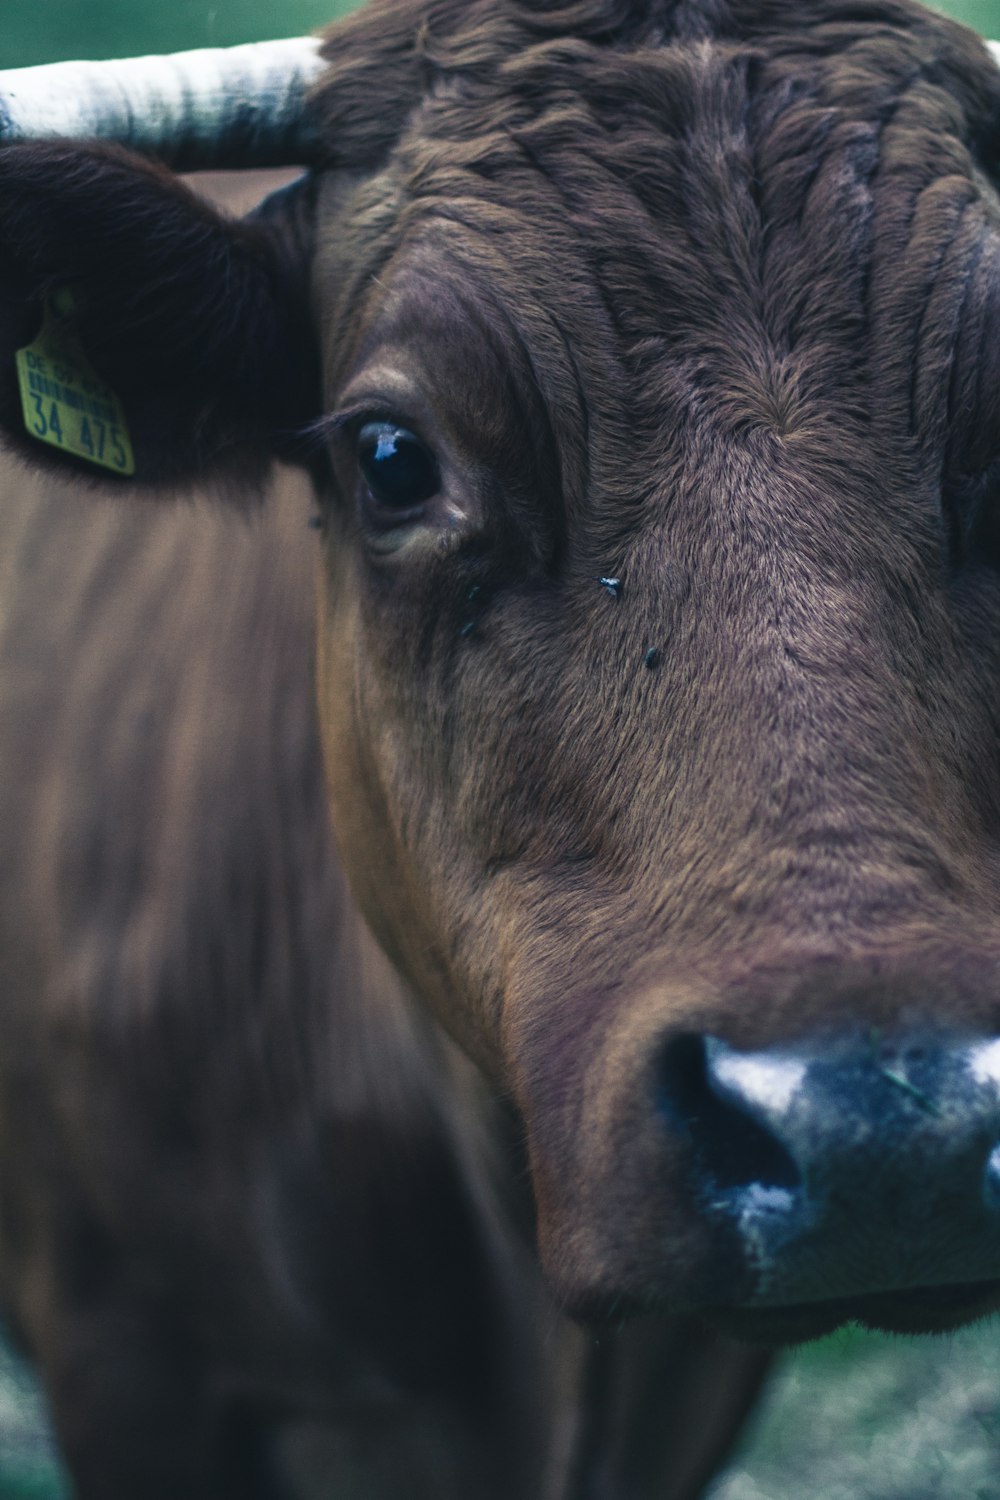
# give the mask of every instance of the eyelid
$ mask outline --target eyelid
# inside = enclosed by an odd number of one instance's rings
[[[397,414],[386,405],[369,402],[360,402],[355,405],[327,414],[319,419],[319,424],[327,435],[336,436],[345,431],[360,427],[369,421],[382,422],[387,421],[398,422]]]
[[[345,438],[355,439],[362,428],[369,423],[384,423],[407,430],[429,447],[434,447],[423,437],[419,422],[399,409],[397,405],[383,401],[361,400],[333,413],[326,414],[317,421],[314,429],[320,438],[327,441],[341,441]]]

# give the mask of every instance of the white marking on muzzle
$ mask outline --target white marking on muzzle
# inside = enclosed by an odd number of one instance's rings
[[[742,1100],[759,1108],[767,1118],[779,1118],[785,1115],[802,1085],[808,1068],[805,1063],[786,1054],[742,1054],[710,1039],[706,1044],[708,1062],[715,1079]]]
[[[111,140],[184,170],[307,165],[319,155],[320,136],[308,115],[305,96],[325,67],[318,38],[302,37],[224,48],[100,62],[67,62],[0,72],[0,143],[61,138]]]
[[[978,1084],[991,1084],[1000,1091],[1000,1038],[970,1048],[966,1056],[968,1070]]]

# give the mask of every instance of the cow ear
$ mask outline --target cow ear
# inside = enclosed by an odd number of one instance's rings
[[[0,434],[33,463],[76,468],[111,484],[134,468],[136,482],[176,486],[194,478],[242,486],[260,483],[275,456],[299,458],[299,435],[315,414],[319,398],[318,361],[307,309],[308,248],[302,226],[309,204],[287,212],[288,191],[278,209],[249,221],[229,221],[167,171],[113,146],[71,144],[57,141],[0,148]]]

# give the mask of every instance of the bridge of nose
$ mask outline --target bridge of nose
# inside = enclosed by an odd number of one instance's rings
[[[872,1034],[830,1042],[816,1049],[742,1053],[711,1037],[702,1042],[702,1082],[689,1090],[684,1106],[707,1213],[736,1234],[752,1288],[748,1301],[763,1307],[909,1287],[987,1280],[1000,1276],[1000,1041],[958,1042],[928,1037],[896,1043]]]

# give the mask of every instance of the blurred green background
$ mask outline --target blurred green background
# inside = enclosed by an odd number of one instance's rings
[[[96,58],[153,52],[301,34],[352,8],[354,0],[215,0],[173,0],[167,4],[138,0],[0,0],[0,68],[74,57]],[[1000,37],[1000,0],[943,0],[937,7],[978,28],[985,34]]]
[[[211,46],[303,34],[354,8],[358,0],[214,0],[169,0],[169,4],[147,0],[0,0],[0,67],[11,67],[70,58],[102,58]]]

